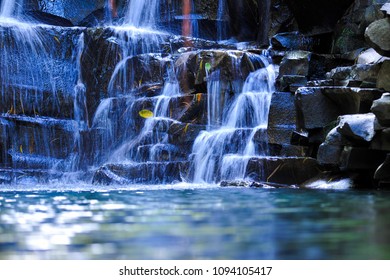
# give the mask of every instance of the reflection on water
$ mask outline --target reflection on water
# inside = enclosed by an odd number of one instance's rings
[[[144,187],[134,187],[91,190],[86,187],[74,191],[64,188],[53,189],[2,187],[0,193],[0,259],[390,259],[390,192],[343,191],[325,190],[220,188],[214,187],[192,188],[180,186],[168,189],[164,186],[151,189]]]

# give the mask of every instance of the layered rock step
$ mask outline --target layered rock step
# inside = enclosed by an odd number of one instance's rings
[[[99,168],[96,172],[93,179],[93,183],[98,184],[110,185],[115,184],[115,185],[130,184],[169,184],[181,182],[184,174],[188,172],[188,162],[146,162],[144,163],[131,163],[107,164]]]
[[[28,168],[35,169],[48,169],[56,167],[60,170],[69,170],[73,160],[81,152],[77,143],[79,130],[78,125],[75,121],[67,120],[62,120],[44,117],[31,117],[15,115],[3,114],[0,117],[1,142],[2,158],[3,166],[24,169]]]

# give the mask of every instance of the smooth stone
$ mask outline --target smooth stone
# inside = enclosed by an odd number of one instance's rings
[[[390,93],[384,93],[381,98],[374,101],[372,106],[371,109],[372,111],[375,115],[378,120],[379,124],[383,125],[384,126],[390,126]]]
[[[365,37],[367,42],[371,46],[380,54],[386,56],[390,56],[390,18],[389,17],[382,19],[378,20],[370,24],[367,28],[365,32]]]
[[[348,139],[360,141],[370,142],[373,138],[375,134],[374,125],[375,115],[371,113],[367,114],[363,114],[345,115],[339,117],[339,122],[337,130],[342,135]]]
[[[390,60],[386,60],[388,61],[384,61],[378,74],[377,81],[377,85],[375,85],[379,88],[381,88],[387,91],[390,91]]]

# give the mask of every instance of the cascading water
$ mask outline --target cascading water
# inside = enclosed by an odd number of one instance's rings
[[[170,70],[169,76],[160,95],[149,99],[153,103],[154,111],[146,111],[145,122],[144,126],[139,134],[134,136],[130,141],[126,141],[117,151],[115,151],[111,157],[111,161],[118,162],[129,161],[136,161],[140,162],[145,160],[154,161],[158,160],[154,155],[158,148],[166,144],[167,142],[167,128],[169,127],[169,123],[175,121],[169,118],[169,106],[172,98],[181,96],[178,83],[174,75],[174,71]],[[144,148],[142,144],[146,144],[150,150],[150,155],[145,158],[140,151]],[[143,102],[145,98],[140,98],[137,102]]]
[[[217,182],[223,179],[243,176],[245,166],[240,163],[250,156],[261,155],[257,145],[252,140],[256,130],[263,128],[267,113],[265,108],[264,115],[259,115],[259,104],[266,103],[264,92],[272,92],[271,88],[265,89],[254,84],[263,85],[266,80],[273,81],[272,77],[266,76],[268,67],[253,73],[248,77],[241,94],[235,94],[242,85],[242,79],[236,78],[242,66],[242,57],[252,61],[250,53],[238,55],[233,51],[220,52],[211,62],[212,66],[225,59],[232,66],[228,85],[219,80],[228,73],[214,68],[207,76],[208,101],[205,109],[193,108],[203,103],[202,94],[191,94],[181,90],[175,67],[177,55],[168,53],[164,50],[172,37],[168,33],[156,32],[159,12],[171,2],[153,0],[143,1],[133,0],[128,3],[126,16],[123,25],[104,28],[102,35],[114,60],[110,74],[110,81],[99,95],[93,117],[89,116],[91,100],[88,79],[84,81],[86,53],[90,50],[84,44],[92,37],[89,31],[74,29],[71,38],[73,56],[69,58],[69,50],[63,49],[61,55],[52,53],[57,43],[62,45],[61,39],[54,29],[37,25],[25,28],[33,34],[20,31],[24,25],[19,23],[9,31],[22,33],[9,38],[28,38],[18,46],[21,39],[16,40],[16,46],[22,50],[10,55],[7,46],[2,54],[2,99],[7,100],[10,91],[7,87],[12,87],[14,97],[1,105],[14,116],[3,113],[2,132],[11,131],[17,121],[33,126],[36,121],[40,122],[41,131],[35,132],[35,138],[20,132],[10,138],[23,140],[8,140],[4,143],[14,143],[8,149],[12,162],[24,162],[26,157],[41,157],[45,162],[44,168],[65,171],[73,171],[90,166],[97,167],[105,163],[118,164],[128,164],[151,173],[147,180],[138,182],[160,183],[165,181],[153,179],[156,172],[161,177],[166,176],[165,167],[177,169],[178,164],[192,162],[195,182]],[[195,135],[184,145],[172,139],[171,128],[177,125],[185,136],[189,130],[194,133],[206,128],[195,140],[191,157],[187,158]],[[72,71],[68,78],[61,77],[55,62],[59,61],[68,63]],[[198,121],[194,114],[207,110],[208,122]],[[192,6],[182,20],[193,20],[193,1],[186,1]],[[53,152],[52,141],[60,141],[61,153]],[[14,90],[16,84],[36,93],[22,94],[20,89]],[[191,117],[180,118],[187,109],[194,110]],[[45,106],[49,106],[51,113],[40,115],[41,110]],[[24,96],[35,97],[34,103],[23,100]],[[41,29],[50,33],[45,37],[37,31]],[[33,149],[32,138],[41,145]],[[42,66],[33,72],[37,60]],[[251,71],[258,67],[255,62],[251,62]],[[176,102],[180,103],[180,112],[175,111]],[[174,175],[175,181],[188,178]],[[19,61],[24,61],[24,67],[19,66]],[[194,121],[199,127],[191,128]],[[14,59],[15,63],[3,64]],[[206,72],[210,71],[210,65],[206,66]],[[49,46],[46,37],[51,37]],[[64,100],[69,103],[65,109]],[[24,115],[35,117],[26,119]],[[266,64],[264,59],[260,64]],[[238,174],[233,176],[233,170]]]
[[[0,19],[3,18],[11,18],[16,8],[17,2],[16,0],[2,0],[0,8]],[[21,6],[20,4],[19,6]]]
[[[213,183],[223,180],[243,179],[245,173],[246,165],[250,157],[259,156],[264,154],[264,149],[256,150],[253,138],[257,131],[266,129],[268,121],[268,115],[271,97],[274,91],[273,87],[275,76],[273,68],[264,58],[263,60],[267,66],[250,74],[246,80],[242,91],[228,107],[226,112],[223,116],[222,124],[219,128],[209,131],[203,131],[196,139],[192,150],[193,156],[194,182],[201,183]],[[209,104],[209,110],[215,109],[219,111],[219,104]],[[209,123],[209,127],[215,127],[215,118],[209,118],[213,125]],[[209,99],[209,102],[220,102],[218,98],[214,99]],[[208,95],[212,95],[216,92],[208,92]],[[214,114],[209,111],[209,116]],[[208,89],[215,89],[212,86]]]
[[[81,123],[86,119],[81,116],[82,104],[85,99],[85,88],[82,84],[80,58],[82,50],[79,46],[83,39],[80,35],[81,31],[77,29],[72,30],[67,33],[49,26],[20,21],[18,14],[23,7],[22,2],[18,1],[2,1],[0,20],[0,40],[2,44],[2,51],[0,57],[1,126],[6,128],[15,127],[15,129],[10,129],[4,143],[2,159],[5,167],[11,167],[15,169],[49,169],[65,171],[78,169],[78,159]]]
[[[217,19],[217,40],[220,41],[226,39],[227,36],[226,27],[224,24],[224,21],[226,21],[226,15],[227,13],[226,8],[227,10],[226,0],[219,0],[218,4]]]
[[[112,154],[116,150],[123,146],[139,132],[135,127],[137,126],[134,119],[134,114],[138,114],[136,104],[142,102],[136,96],[146,79],[145,74],[152,80],[154,79],[150,65],[160,59],[157,54],[162,52],[161,46],[166,39],[166,34],[153,30],[156,23],[160,5],[160,1],[156,0],[149,0],[145,1],[135,0],[128,1],[128,5],[122,26],[111,26],[113,34],[108,40],[114,45],[118,47],[118,52],[122,58],[116,65],[110,80],[108,87],[107,98],[102,99],[99,106],[96,111],[92,123],[92,129],[98,136],[99,141],[94,141],[93,145],[93,164],[97,165],[115,158]],[[125,108],[124,112],[118,112],[118,108]]]
[[[123,24],[133,26],[137,28],[143,27],[152,28],[155,24],[158,17],[160,13],[159,14],[160,0],[130,0],[127,7],[127,10]]]

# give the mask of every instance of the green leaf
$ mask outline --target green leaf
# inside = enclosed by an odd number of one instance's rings
[[[150,118],[154,116],[153,114],[154,113],[149,110],[145,109],[144,109],[140,111],[139,114],[142,118]]]
[[[205,62],[205,69],[208,73],[209,72],[211,68],[211,64],[207,62],[206,64]]]

